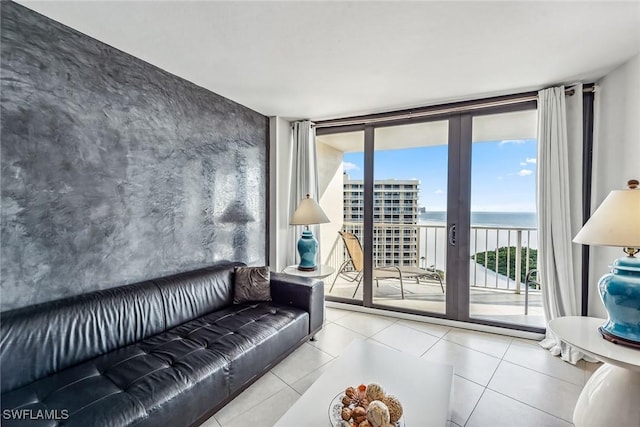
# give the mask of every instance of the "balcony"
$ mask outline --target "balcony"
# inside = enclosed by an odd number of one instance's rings
[[[537,267],[530,261],[530,251],[536,247],[537,233],[535,228],[472,226],[470,238],[471,251],[469,259],[470,313],[472,318],[541,327],[545,325],[540,290],[526,285],[523,279],[527,272]],[[374,225],[374,266],[403,265],[434,269],[441,272],[445,293],[441,289],[439,281],[431,280],[404,279],[402,289],[399,279],[380,279],[374,289],[374,303],[396,308],[439,313],[444,313],[446,289],[446,230],[444,225],[410,225],[379,223]],[[338,278],[335,274],[325,279],[325,295],[351,299],[358,284],[341,274]],[[324,262],[337,270],[348,257],[341,238],[337,236]],[[393,248],[393,236],[402,235],[414,235],[414,241],[397,250],[385,249],[390,243]],[[343,229],[362,237],[362,223],[344,222]],[[506,261],[502,260],[497,250],[502,246],[507,253]],[[354,299],[362,300],[362,286],[358,286]],[[490,259],[495,259],[495,266],[491,270]],[[478,262],[471,257],[479,252]],[[357,275],[356,271],[349,273],[353,278]],[[367,242],[362,242],[363,247],[367,247]]]

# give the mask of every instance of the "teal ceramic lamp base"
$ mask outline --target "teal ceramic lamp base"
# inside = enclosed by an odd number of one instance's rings
[[[633,256],[627,256],[616,260],[612,266],[611,272],[602,277],[598,284],[601,297],[608,314],[608,320],[599,329],[604,338],[617,344],[640,348],[640,259]]]
[[[304,230],[297,244],[297,247],[300,258],[300,263],[298,266],[298,270],[305,271],[315,271],[317,268],[316,261],[316,256],[318,247],[318,243],[310,230]]]

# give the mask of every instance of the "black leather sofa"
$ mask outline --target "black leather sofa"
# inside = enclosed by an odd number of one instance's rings
[[[2,313],[0,321],[1,335],[0,355],[2,426],[109,426],[194,426],[200,424],[323,327],[323,282],[275,273],[271,274],[272,302],[233,304],[233,268],[240,263],[226,263],[212,267],[169,277],[97,292]],[[15,418],[32,418],[26,422]]]

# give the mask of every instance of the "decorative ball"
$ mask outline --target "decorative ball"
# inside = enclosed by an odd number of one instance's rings
[[[368,406],[370,402],[369,401],[366,397],[362,397],[356,404],[356,406],[360,406],[366,409]]]
[[[345,395],[350,398],[354,397],[354,396],[356,393],[356,389],[353,387],[348,387],[345,391]]]
[[[366,391],[366,396],[370,402],[377,400],[381,401],[385,395],[383,388],[378,384],[372,383],[367,386]]]
[[[356,393],[354,397],[356,397],[362,400],[367,398],[366,387],[365,385],[360,385],[356,391]],[[365,406],[366,408],[366,405],[362,405],[360,406]]]
[[[367,419],[367,410],[360,406],[353,408],[352,415],[352,417],[356,424],[360,424],[363,421]]]
[[[348,421],[352,416],[352,411],[350,408],[346,407],[344,407],[341,412],[341,416],[343,420]]]
[[[372,427],[368,420],[365,419],[365,420],[361,422],[358,426],[359,427]]]
[[[369,402],[364,391],[356,391],[356,392],[351,399],[350,405],[352,405],[355,407],[361,407],[365,408],[368,406]]]
[[[390,421],[392,424],[397,422],[401,417],[403,413],[403,408],[398,398],[392,395],[386,395],[381,401],[387,406],[389,413],[390,417]]]
[[[370,403],[367,412],[367,418],[370,423],[372,427],[385,427],[390,421],[390,417],[389,410],[385,404],[381,401],[375,400]]]

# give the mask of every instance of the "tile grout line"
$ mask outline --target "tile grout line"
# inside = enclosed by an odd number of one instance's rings
[[[565,382],[572,385],[578,386],[574,384],[544,373],[513,363],[503,358],[494,372],[485,389],[488,389],[503,396],[525,405],[529,407],[552,416],[563,421],[568,421],[563,418],[550,413],[540,408],[538,408],[526,402],[520,400],[496,390],[489,388],[491,381],[502,364],[503,363],[508,363],[515,366],[537,373],[544,375],[551,378]],[[569,423],[573,423],[570,420]],[[510,342],[509,349],[511,346]]]
[[[313,348],[328,356],[332,358],[332,360],[338,357],[339,356],[335,356],[325,351],[319,347],[310,342],[306,342]],[[314,342],[318,342],[320,340],[317,340]],[[339,324],[338,326],[340,326]]]
[[[328,364],[329,364],[333,362],[338,358],[332,356],[332,359],[326,362],[309,372],[307,374],[300,378],[295,381],[293,382],[297,382],[303,379],[307,376],[321,369]],[[292,387],[294,385],[289,383],[283,379],[281,379],[284,383]],[[297,393],[301,395],[304,393]]]
[[[534,372],[539,373],[552,378],[571,384],[575,386],[582,387],[586,384],[586,380],[582,385],[571,382],[557,376],[546,373],[520,364],[509,360],[504,359],[504,357],[510,348],[513,343],[516,342],[515,338],[511,340],[511,342],[507,350],[501,359],[501,363],[503,361],[508,363]],[[577,368],[582,370],[584,375],[586,376],[586,369],[582,368]],[[575,365],[571,365],[573,366],[578,367]]]
[[[293,386],[287,383],[285,383],[286,385],[298,395],[298,400],[302,395],[302,393],[300,393],[292,387]],[[297,399],[296,400],[297,402]]]
[[[483,390],[480,396],[476,402],[474,406],[469,415],[465,421],[463,427],[467,425],[472,416],[487,390],[489,385],[495,374],[504,360],[504,357],[513,343],[513,339],[511,339],[508,346],[499,362],[487,383],[483,388]]]
[[[483,355],[491,357],[502,361],[502,357],[499,357],[489,353],[484,352],[462,344],[452,341],[447,340],[443,338],[443,339],[449,343],[457,345],[469,350],[471,350],[482,354]]]
[[[285,387],[277,391],[276,393],[256,402],[250,407],[235,416],[229,420],[232,421],[239,416],[244,414],[249,411],[253,409],[267,400],[281,392]],[[334,361],[336,357],[329,354],[314,346],[313,348],[332,358],[329,360],[297,380],[298,381],[302,379],[306,376],[319,369],[323,366]],[[273,368],[267,372],[271,374],[296,393],[300,398],[301,394],[296,390],[284,379],[274,372],[273,373]],[[220,420],[214,415],[214,417],[217,423],[221,426],[223,426]],[[242,392],[240,395],[236,396],[236,399],[241,396]],[[244,393],[248,388],[243,391]]]
[[[438,338],[427,350],[418,357],[422,359],[432,348],[433,348],[441,341],[444,339],[444,336],[440,337],[435,337]],[[455,366],[454,368],[454,376],[455,374]]]
[[[465,427],[468,423],[480,402],[486,392],[491,381],[495,375],[500,366],[504,360],[504,356],[508,350],[511,346],[513,339],[512,339],[504,352],[503,357],[498,360],[500,360],[487,383],[483,388],[483,390],[466,420],[463,427]],[[492,389],[488,389],[492,391]]]
[[[512,362],[508,360],[504,360],[500,362],[504,362],[508,363],[514,366],[525,369],[529,371],[543,375],[552,379],[558,380],[576,387],[584,388],[584,384],[582,385],[577,384],[555,376],[547,373],[543,372]]]
[[[394,321],[390,324],[386,326],[382,329],[376,332],[370,336],[365,336],[366,339],[372,338],[375,335],[387,329],[397,323],[397,319],[396,321]],[[359,334],[364,336],[361,332],[344,325],[337,323],[335,323],[336,325],[341,326],[351,331]]]
[[[472,383],[481,387],[481,388],[485,388],[488,386],[483,384],[476,381],[468,378],[460,374],[458,374],[454,372],[454,376],[456,376],[464,380]]]
[[[468,416],[463,425],[463,427],[466,427],[468,423],[476,409],[484,395],[487,389],[487,387],[485,386],[480,396],[476,402],[473,408],[470,412]]]
[[[499,391],[491,389],[487,387],[490,391],[494,392],[503,396],[507,398],[515,401],[536,410],[540,412],[542,412],[559,420],[566,422],[570,424],[574,424],[572,420],[567,420],[563,418],[553,414],[547,411],[540,408],[534,406],[530,404],[519,400],[511,396],[505,394]]]
[[[446,328],[448,328],[446,332],[441,336],[438,336],[428,332],[412,326],[405,324],[401,324],[401,326],[404,326],[411,329],[415,331],[422,332],[437,338],[441,339],[449,333],[449,331],[453,328],[449,327]],[[398,319],[396,323],[397,323],[401,320],[407,320],[405,319]],[[437,326],[441,326],[443,325],[439,325]]]
[[[278,376],[274,373],[271,373],[286,385],[274,393],[263,399],[259,401],[246,410],[239,413],[230,419],[227,425],[230,424],[239,417],[244,415],[248,412],[254,409],[261,404],[272,398],[276,396],[288,388],[298,395],[296,401],[303,395],[296,390],[288,383],[283,379]],[[214,415],[216,421],[221,427],[225,427],[220,420]],[[239,394],[236,398],[240,396]],[[279,415],[282,416],[283,414]]]
[[[230,422],[234,420],[238,417],[252,410],[257,406],[261,404],[267,400],[281,392],[285,387],[280,389],[275,393],[270,395],[265,398],[258,401],[254,404],[245,410],[232,417],[229,421]],[[290,386],[285,380],[281,378],[270,370],[264,374],[270,373],[287,386]],[[231,401],[225,405],[225,407],[241,396],[244,393],[252,386],[256,383],[253,383],[250,387],[246,389]],[[216,417],[217,413],[213,416],[221,427],[225,427],[224,426],[221,421]],[[224,407],[220,409],[221,411]],[[265,376],[263,375],[261,378]]]

